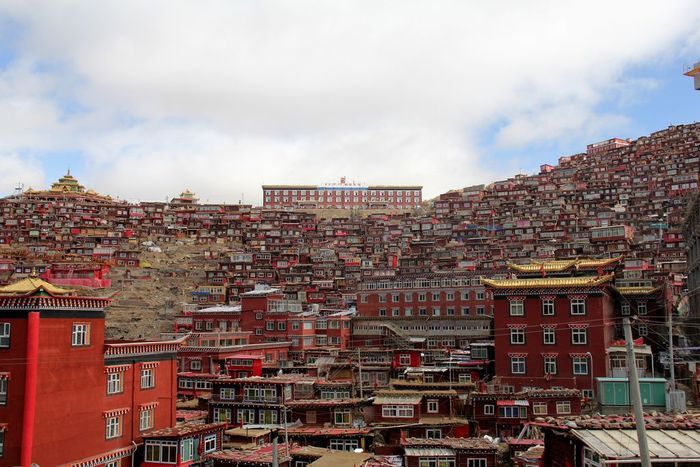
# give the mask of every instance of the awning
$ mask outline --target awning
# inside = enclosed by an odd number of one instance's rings
[[[455,451],[451,449],[445,448],[405,448],[405,456],[413,457],[426,456],[455,456]]]
[[[700,432],[693,430],[663,430],[647,429],[647,433],[649,454],[652,462],[680,462],[692,460],[696,462],[700,457]],[[572,434],[578,438],[589,447],[610,462],[639,459],[639,450],[636,430],[632,429],[606,430],[572,430]]]
[[[499,400],[496,405],[499,406],[529,406],[529,402],[526,400]]]
[[[396,404],[401,404],[416,405],[420,403],[422,399],[422,396],[380,396],[374,398],[373,405]]]

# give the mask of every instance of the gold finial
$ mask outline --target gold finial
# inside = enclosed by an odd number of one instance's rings
[[[32,267],[32,271],[29,277],[36,278],[38,277],[36,269],[36,267]]]

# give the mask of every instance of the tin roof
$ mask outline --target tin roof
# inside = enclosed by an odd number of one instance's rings
[[[647,430],[648,451],[652,462],[675,462],[687,459],[700,459],[700,430]],[[604,430],[585,430],[572,430],[572,434],[604,458],[611,460],[631,460],[639,458],[639,448],[637,438],[637,433],[635,429]]]

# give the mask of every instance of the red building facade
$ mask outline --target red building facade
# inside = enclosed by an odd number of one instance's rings
[[[497,356],[495,366],[496,380],[502,392],[535,388],[577,388],[587,397],[594,397],[594,378],[606,376],[606,347],[614,340],[615,328],[614,323],[615,303],[612,297],[610,284],[613,275],[598,276],[483,280],[492,290],[495,305],[494,322]]]
[[[347,184],[344,176],[338,184],[324,185],[263,185],[263,208],[273,208],[292,207],[354,209],[372,208],[403,209],[412,209],[420,206],[422,199],[422,186],[377,185],[373,186]]]
[[[170,426],[175,424],[176,352],[180,342],[104,342],[104,309],[109,303],[108,299],[81,297],[32,276],[0,289],[0,327],[3,336],[0,345],[0,389],[5,395],[5,404],[0,406],[0,418],[2,449],[1,466],[38,464],[47,465],[80,464],[120,466],[128,464],[141,440],[141,433],[150,429]]]

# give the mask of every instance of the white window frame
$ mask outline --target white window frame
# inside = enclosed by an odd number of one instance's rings
[[[217,447],[217,435],[215,434],[205,435],[203,442],[203,447],[204,453],[207,453],[215,451]]]
[[[0,348],[9,348],[11,343],[11,323],[7,322],[2,322],[4,323],[0,323]]]
[[[71,342],[73,347],[87,346],[90,345],[90,334],[89,336],[90,324],[88,323],[73,323],[72,327]]]
[[[570,401],[557,401],[556,404],[556,414],[559,415],[566,415],[571,414],[571,405]]]
[[[483,406],[483,414],[486,415],[494,415],[495,413],[495,405],[491,404],[487,404]]]
[[[334,425],[350,425],[351,421],[351,410],[346,408],[341,409],[334,409],[333,413]]]
[[[553,328],[543,328],[543,344],[548,345],[555,345],[556,343],[556,330]]]
[[[543,299],[542,302],[542,315],[545,316],[554,316],[555,314],[555,300],[553,299]]]
[[[547,415],[548,411],[548,406],[547,402],[533,402],[532,410],[532,414],[535,415]]]
[[[118,416],[107,417],[105,421],[106,429],[105,435],[106,439],[112,439],[117,438],[121,436],[121,415],[116,415]]]
[[[486,467],[488,466],[488,462],[486,458],[473,458],[467,460],[467,467]]]
[[[110,395],[115,394],[119,394],[123,393],[123,374],[124,373],[120,372],[107,373],[107,394]]]
[[[439,401],[437,400],[428,400],[426,410],[427,408],[427,413],[438,413],[439,411]]]
[[[510,344],[515,345],[523,345],[526,343],[525,332],[525,328],[510,328]]]
[[[154,423],[155,409],[153,408],[146,409],[140,410],[139,415],[139,431],[145,431],[149,429],[153,428]]]
[[[442,439],[442,430],[439,428],[426,428],[425,433],[425,437],[428,439]]]
[[[509,303],[509,316],[524,316],[525,314],[524,304],[524,300],[511,300]]]
[[[141,377],[140,381],[141,383],[141,389],[149,389],[155,387],[155,372],[153,368],[141,368]]]
[[[586,315],[586,302],[585,298],[570,298],[570,315]]]
[[[587,334],[587,328],[578,328],[576,327],[571,329],[571,341],[572,345],[585,345],[588,343]]]
[[[526,357],[511,357],[510,361],[511,371],[512,374],[526,374],[527,372]],[[522,365],[522,371],[519,370]]]
[[[574,375],[589,375],[589,361],[588,357],[572,357],[572,371]],[[582,371],[583,368],[586,371]]]

